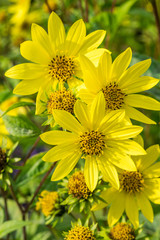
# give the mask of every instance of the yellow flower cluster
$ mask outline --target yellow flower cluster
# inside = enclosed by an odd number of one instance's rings
[[[52,214],[52,210],[53,211],[55,207],[55,203],[57,202],[58,198],[58,193],[56,192],[50,192],[46,190],[42,191],[40,195],[37,203],[36,204],[36,210],[41,210],[42,212],[46,217]]]
[[[88,188],[85,181],[84,175],[82,171],[78,171],[76,172],[69,178],[68,185],[68,189],[69,189],[68,193],[73,195],[74,197],[78,198],[82,198],[87,199],[91,193],[91,192]]]
[[[76,226],[70,230],[69,231],[69,232],[66,238],[64,239],[67,240],[79,240],[77,239],[82,240],[96,240],[96,239],[93,234],[91,230],[90,231],[89,227],[80,226]]]
[[[48,23],[48,33],[38,25],[33,24],[31,30],[32,40],[22,43],[20,49],[22,57],[32,62],[15,65],[4,74],[8,77],[22,80],[14,89],[14,94],[27,95],[38,92],[36,103],[36,114],[47,112],[47,117],[50,113],[55,123],[60,126],[59,130],[51,130],[40,135],[41,139],[48,144],[54,146],[44,155],[43,160],[49,162],[59,161],[50,180],[57,181],[68,175],[75,167],[79,160],[84,159],[84,179],[78,172],[70,179],[69,184],[70,192],[77,197],[87,198],[89,191],[93,192],[97,185],[99,173],[103,176],[103,180],[110,183],[110,187],[100,195],[109,204],[108,221],[110,226],[114,225],[120,218],[124,211],[136,229],[139,225],[139,208],[148,220],[153,221],[153,211],[149,200],[160,205],[160,164],[155,162],[159,155],[159,145],[152,146],[145,151],[142,145],[133,139],[142,132],[143,128],[132,124],[132,119],[148,124],[156,124],[136,108],[140,108],[160,111],[160,103],[152,98],[139,93],[154,87],[160,80],[147,76],[142,76],[147,70],[151,63],[150,59],[139,62],[129,68],[132,57],[132,50],[128,48],[112,61],[111,51],[99,47],[105,36],[105,31],[98,30],[86,35],[85,23],[81,19],[75,22],[66,34],[63,23],[56,13],[52,11]],[[46,217],[53,210],[57,195],[45,191],[41,194],[37,208],[41,208]],[[68,239],[88,239],[89,230],[82,227],[77,227],[68,234]],[[105,202],[101,202],[94,206],[93,210],[105,207]]]
[[[134,230],[129,224],[123,223],[119,223],[114,227],[112,228],[110,232],[109,237],[114,240],[134,240],[135,238],[135,234]]]

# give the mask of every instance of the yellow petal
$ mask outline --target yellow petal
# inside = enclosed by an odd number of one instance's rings
[[[50,15],[48,22],[48,32],[50,40],[52,44],[53,49],[57,50],[55,48],[59,45],[64,43],[65,39],[65,31],[64,26],[61,20],[55,12],[52,12]]]
[[[22,56],[28,60],[32,61],[33,62],[42,64],[47,65],[51,61],[50,57],[46,51],[35,42],[30,41],[27,41],[23,42],[20,46],[20,51]]]
[[[104,134],[108,134],[108,130],[109,132],[110,130],[115,128],[116,127],[118,123],[122,122],[123,118],[124,120],[125,115],[125,111],[122,109],[120,110],[118,110],[112,111],[106,114],[106,115],[102,120],[99,127],[99,131],[103,132]]]
[[[137,79],[131,81],[133,82],[128,82],[128,86],[127,84],[124,88],[120,89],[127,94],[135,93],[145,91],[152,88],[153,87],[159,82],[159,79],[158,79],[151,77],[147,76],[143,76]]]
[[[86,156],[84,170],[85,181],[87,185],[91,192],[93,192],[96,187],[98,180],[98,168],[97,164],[96,159],[97,158],[93,157],[88,156],[87,158]]]
[[[143,156],[142,155],[140,159],[141,163],[139,167],[141,171],[143,171],[149,167],[157,160],[160,155],[160,149],[158,144],[156,145],[150,146],[147,150],[146,148],[147,155]]]
[[[119,153],[116,149],[108,148],[104,153],[104,158],[111,163],[121,169],[123,169],[129,171],[135,171],[137,170],[135,165],[132,159],[127,155],[120,151]]]
[[[126,197],[126,203],[125,210],[126,208],[126,213],[129,219],[132,223],[135,229],[137,229],[139,225],[139,216],[137,203],[133,195],[131,194],[127,194]]]
[[[103,156],[100,156],[98,162],[98,166],[103,176],[104,181],[106,181],[110,182],[112,186],[116,189],[119,189],[119,180],[117,171],[113,164],[108,161],[108,159]]]
[[[130,118],[144,123],[151,124],[156,124],[156,122],[152,120],[139,111],[129,106],[125,105],[126,115]]]
[[[160,177],[160,162],[156,163],[143,171],[143,173],[146,177],[147,175],[147,178],[151,178]]]
[[[112,78],[114,78],[119,79],[120,77],[127,68],[129,65],[132,57],[132,53],[131,48],[127,48],[124,52],[119,55],[114,61],[112,67]]]
[[[126,96],[124,100],[125,100],[125,103],[133,107],[143,108],[145,109],[154,110],[158,110],[156,111],[160,110],[160,102],[159,102],[154,99],[150,97],[138,94],[131,94],[127,96]]]
[[[25,80],[20,82],[15,88],[14,87],[13,93],[19,95],[29,95],[35,93],[39,90],[40,84],[43,83],[41,82],[45,80],[41,79],[43,80],[37,79],[33,79],[35,80],[29,81]]]
[[[73,115],[66,111],[62,110],[53,110],[53,115],[55,120],[59,125],[65,129],[66,129],[79,135],[84,130],[82,126],[80,124],[76,119],[76,118],[73,117]]]
[[[160,204],[160,178],[157,178],[153,179],[145,179],[145,186],[144,193],[152,202],[156,204]]]
[[[84,82],[87,88],[93,93],[98,93],[101,89],[102,87],[100,82],[98,78],[98,73],[96,68],[93,64],[88,58],[84,56],[80,56],[80,63],[82,70],[83,74]]]
[[[74,106],[74,112],[76,116],[83,126],[87,127],[86,128],[90,129],[91,125],[89,113],[87,105],[84,102],[77,100]]]
[[[100,123],[104,117],[105,115],[105,101],[104,96],[102,92],[99,92],[93,101],[90,108],[90,115],[91,123],[93,130],[97,129],[99,127]]]
[[[78,52],[83,42],[86,35],[86,28],[84,23],[82,19],[81,19],[77,21],[70,27],[70,28],[67,35],[66,40],[69,44],[67,49],[68,53],[68,54],[72,55],[76,55]]]
[[[52,145],[56,145],[63,144],[67,142],[68,144],[72,144],[76,142],[77,142],[78,138],[77,135],[74,134],[69,132],[57,130],[53,130],[53,131],[46,132],[40,135],[41,139],[48,144]]]
[[[86,36],[82,46],[81,49],[82,53],[83,52],[89,51],[88,52],[96,48],[100,45],[104,38],[106,34],[106,31],[102,30],[99,30],[95,31],[91,33]]]
[[[51,181],[57,181],[64,178],[66,176],[71,172],[77,163],[81,156],[81,153],[78,153],[76,152],[70,156],[67,157],[59,162],[52,176]]]
[[[34,79],[40,77],[45,74],[45,70],[43,66],[38,64],[30,63],[25,63],[23,64],[19,64],[9,69],[5,74],[5,76],[16,79]]]
[[[99,61],[98,70],[98,72],[99,78],[104,88],[105,86],[106,88],[107,83],[110,79],[111,73],[112,59],[110,54],[106,52],[101,56],[101,57]]]
[[[108,140],[107,142],[107,146],[116,148],[116,149],[126,153],[126,154],[133,155],[142,155],[146,154],[146,152],[139,144],[134,141],[130,140],[116,141],[112,140]]]
[[[81,97],[79,98],[88,104],[91,104],[96,95],[97,94],[93,94],[86,89],[82,89],[78,92],[77,97]]]
[[[139,62],[132,66],[128,69],[125,72],[120,79],[119,82],[121,89],[126,87],[130,83],[141,76],[146,70],[147,72],[147,70],[151,64],[151,60],[149,59]]]
[[[153,222],[153,216],[154,218],[153,214],[153,210],[151,205],[149,201],[146,197],[142,191],[141,193],[137,193],[136,196],[138,205],[142,212],[145,217],[151,222]]]
[[[66,144],[63,144],[56,146],[51,149],[44,155],[42,159],[47,162],[55,162],[62,159],[66,158],[69,154],[70,157],[74,152],[75,151],[77,150],[77,145]]]
[[[49,37],[48,36],[46,32],[43,28],[38,25],[34,23],[33,22],[31,29],[31,33],[33,42],[37,43],[38,44],[48,53],[51,58],[53,57],[53,52]]]
[[[98,67],[99,61],[100,61],[100,57],[105,53],[108,53],[110,56],[111,52],[108,50],[103,48],[100,48],[96,49],[86,53],[85,55],[94,65],[94,66]],[[103,67],[103,71],[105,72],[104,70],[106,69],[106,65],[104,69]]]
[[[108,139],[115,139],[124,140],[128,138],[132,138],[136,136],[141,132],[142,132],[143,128],[139,126],[127,126],[125,127],[120,128],[113,130],[111,128],[111,131],[108,131],[107,138]]]
[[[112,226],[119,220],[123,213],[125,208],[125,196],[123,192],[119,193],[121,192],[118,193],[117,191],[117,196],[114,201],[113,201],[108,213],[108,222],[110,227]]]

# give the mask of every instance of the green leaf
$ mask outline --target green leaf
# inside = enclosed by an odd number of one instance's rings
[[[16,230],[25,226],[31,225],[33,224],[33,220],[32,222],[30,221],[23,221],[12,220],[8,221],[4,222],[6,223],[1,224],[0,231],[0,237],[3,237],[7,235],[7,234],[12,232]]]
[[[28,159],[26,163],[23,167],[23,168],[16,181],[16,187],[24,186],[26,184],[30,182],[47,171],[48,171],[49,167],[50,169],[51,164],[43,161],[42,158],[45,153],[44,152],[40,153],[39,153]]]
[[[21,115],[17,116],[11,116],[5,115],[3,118],[3,120],[8,131],[12,136],[19,137],[31,137],[36,136],[40,134],[40,129],[25,116]]]
[[[3,116],[10,111],[16,108],[24,106],[35,106],[35,103],[31,102],[19,102],[15,103],[11,106],[3,113],[1,117]]]

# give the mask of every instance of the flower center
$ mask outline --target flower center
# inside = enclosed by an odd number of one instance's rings
[[[120,183],[121,189],[128,193],[134,193],[142,191],[144,187],[144,180],[143,176],[140,172],[136,171],[124,171],[120,176]]]
[[[78,198],[82,198],[87,199],[91,193],[86,184],[83,172],[82,171],[78,171],[76,172],[69,178],[68,187],[69,191],[68,192],[69,194],[73,194],[74,197]]]
[[[55,205],[58,199],[58,193],[56,192],[50,192],[46,190],[42,191],[40,195],[39,200],[36,204],[36,210],[40,210],[40,208],[45,216],[49,216],[52,212],[55,207]]]
[[[2,173],[3,172],[5,167],[7,163],[7,156],[5,152],[0,148],[0,173]]]
[[[124,103],[124,96],[125,96],[127,95],[123,93],[116,83],[117,82],[112,82],[114,83],[110,83],[109,85],[102,89],[102,91],[104,95],[106,102],[106,108],[112,110],[116,110],[121,108]]]
[[[129,224],[123,223],[119,223],[114,227],[112,228],[110,232],[109,237],[114,240],[134,240],[135,238],[135,234],[134,230]]]
[[[80,136],[80,149],[81,149],[83,154],[92,156],[93,155],[99,155],[101,154],[104,147],[105,147],[104,136],[100,132],[92,130],[92,131],[85,132],[85,133]]]
[[[52,114],[52,110],[55,109],[64,110],[70,112],[72,115],[73,113],[73,108],[76,101],[76,99],[74,95],[73,95],[71,91],[64,90],[60,90],[58,91],[52,92],[50,95],[50,96],[47,106],[49,115],[50,114]]]
[[[62,82],[64,82],[71,78],[72,77],[74,73],[75,67],[74,61],[69,57],[64,56],[66,55],[60,56],[56,55],[56,57],[52,59],[49,65],[49,74],[53,77],[51,78],[56,78],[58,80]]]
[[[69,230],[69,232],[66,238],[64,239],[67,240],[79,240],[77,239],[82,240],[80,239],[87,240],[96,240],[92,232],[89,228],[90,227],[79,226],[75,226],[73,229]]]

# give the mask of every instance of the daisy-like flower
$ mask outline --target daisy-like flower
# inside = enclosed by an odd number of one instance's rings
[[[65,87],[61,88],[55,88],[54,90],[53,86],[47,86],[45,90],[44,90],[41,88],[37,97],[36,106],[36,114],[43,114],[48,116],[48,120],[47,120],[46,124],[54,124],[54,119],[52,113],[54,109],[64,110],[69,112],[73,115],[73,111],[74,105],[76,101],[77,100],[75,91],[70,90],[69,87],[67,90]]]
[[[95,235],[94,237],[93,231],[91,231],[89,227],[82,226],[76,225],[78,226],[75,226],[70,230],[69,231],[66,235],[67,236],[63,239],[68,240],[75,240],[79,239],[88,240],[96,240]]]
[[[139,225],[139,208],[145,217],[151,222],[153,222],[153,210],[151,204],[149,200],[156,204],[160,204],[160,162],[155,163],[160,154],[160,150],[158,145],[153,145],[146,150],[147,154],[144,156],[134,156],[134,161],[136,165],[137,170],[133,172],[134,171],[121,171],[119,175],[120,183],[120,189],[118,190],[112,187],[102,192],[101,197],[109,204],[111,204],[108,214],[108,221],[110,226],[113,226],[119,219],[122,215],[124,210],[130,220],[136,229]],[[104,203],[99,203],[93,206],[92,210],[97,210],[102,208],[108,205]]]
[[[98,169],[101,171],[106,180],[110,181],[118,190],[119,186],[119,181],[117,172],[115,166],[127,170],[135,171],[136,169],[135,165],[128,155],[146,154],[144,150],[138,143],[128,139],[135,136],[142,131],[142,127],[129,125],[130,126],[122,126],[121,123],[125,114],[121,111],[112,112],[106,115],[105,108],[105,100],[103,94],[99,93],[93,102],[91,106],[88,106],[84,103],[78,100],[77,101],[74,106],[74,113],[76,118],[71,114],[63,110],[54,110],[53,113],[55,120],[62,128],[69,131],[63,131],[57,130],[51,131],[41,134],[41,139],[45,142],[51,145],[57,145],[47,152],[43,158],[44,161],[53,162],[60,160],[52,176],[52,181],[57,181],[63,178],[69,174],[75,166],[80,158],[85,158],[84,174],[86,183],[88,187],[92,192],[95,188],[98,180]]]
[[[135,240],[135,232],[134,230],[129,224],[125,223],[118,223],[117,225],[112,228],[109,234],[110,239],[115,240]]]
[[[70,85],[76,85],[79,80],[75,76],[80,78],[82,74],[81,71],[79,61],[79,54],[87,54],[92,58],[97,59],[102,53],[105,49],[95,49],[100,45],[104,38],[105,34],[105,30],[98,30],[93,32],[86,36],[86,28],[84,23],[82,19],[75,22],[70,28],[66,36],[63,23],[56,13],[52,12],[49,18],[48,25],[48,35],[44,29],[37,25],[33,24],[31,29],[32,41],[26,41],[21,44],[20,50],[22,56],[33,63],[26,63],[17,65],[8,70],[5,74],[8,77],[12,78],[21,79],[22,81],[18,84],[14,90],[14,94],[19,94],[26,95],[35,93],[39,90],[41,86],[44,91],[45,86],[55,84],[55,86],[58,84],[63,85],[66,81]]]
[[[68,194],[70,194],[74,196],[74,197],[79,199],[83,198],[84,199],[89,199],[87,198],[91,195],[91,191],[88,188],[85,181],[84,174],[82,171],[77,171],[69,178],[68,185]]]
[[[46,190],[42,191],[40,195],[37,203],[36,204],[36,210],[40,210],[41,208],[41,210],[46,217],[52,214],[54,212],[52,211],[56,209],[56,207],[55,206],[58,201],[58,199],[59,197],[57,192],[50,192]]]
[[[155,124],[155,122],[150,119],[142,113],[133,107],[154,110],[160,110],[160,103],[154,99],[145,95],[137,94],[138,93],[149,89],[156,85],[160,81],[152,77],[146,76],[141,76],[149,67],[152,61],[149,59],[142,61],[128,68],[132,56],[132,52],[130,48],[119,55],[112,64],[112,59],[110,54],[105,53],[101,56],[98,67],[96,68],[91,61],[84,56],[81,57],[81,65],[83,73],[84,82],[86,87],[86,89],[81,90],[80,95],[81,99],[82,99],[88,103],[92,101],[97,94],[101,91],[104,95],[106,103],[106,110],[111,111],[119,109],[124,109],[127,117],[142,122],[150,124]]]

